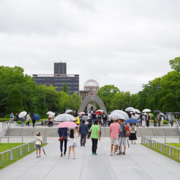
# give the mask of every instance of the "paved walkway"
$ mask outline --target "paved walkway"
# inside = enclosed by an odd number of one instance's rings
[[[48,138],[49,144],[45,148],[47,155],[44,155],[40,158],[36,158],[35,152],[25,157],[21,160],[0,171],[0,180],[28,180],[32,179],[37,180],[60,180],[58,179],[67,180],[116,180],[121,179],[132,180],[147,180],[151,179],[164,180],[175,180],[180,179],[180,164],[141,145],[139,143],[131,145],[127,150],[127,154],[118,156],[110,156],[110,142],[109,138],[102,138],[98,145],[98,156],[91,155],[91,141],[87,139],[87,143],[86,147],[76,147],[76,159],[64,157],[60,157],[59,147],[59,143],[56,138]]]

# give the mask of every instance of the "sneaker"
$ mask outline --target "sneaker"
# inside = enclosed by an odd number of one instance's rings
[[[121,153],[124,155],[125,155],[125,152]]]
[[[113,156],[113,153],[110,153],[110,156]]]
[[[35,157],[38,158],[38,156]]]
[[[61,156],[62,158],[63,154],[62,152],[60,156]]]
[[[117,155],[121,155],[122,154],[121,150],[118,154],[117,152]]]
[[[38,156],[41,157],[41,155]]]

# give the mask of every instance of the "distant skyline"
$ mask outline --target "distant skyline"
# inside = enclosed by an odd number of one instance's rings
[[[112,1],[108,0],[32,0],[0,0],[0,65],[7,66],[21,66],[28,75],[37,74],[54,74],[54,62],[67,62],[67,74],[80,74],[80,90],[83,90],[84,83],[89,79],[93,79],[97,80],[100,86],[112,84],[119,88],[122,91],[129,91],[132,93],[136,93],[142,90],[142,85],[147,83],[157,77],[161,77],[171,70],[169,63],[170,60],[180,56],[180,13],[179,9],[180,5],[180,0],[175,0],[171,1],[167,0],[150,1],[136,0],[116,0]]]

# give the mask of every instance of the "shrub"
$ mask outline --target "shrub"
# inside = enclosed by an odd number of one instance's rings
[[[164,119],[163,124],[169,124],[169,122],[165,120]]]

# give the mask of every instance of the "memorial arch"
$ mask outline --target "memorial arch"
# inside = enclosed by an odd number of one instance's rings
[[[99,108],[103,110],[106,115],[107,113],[107,111],[103,102],[98,96],[94,95],[92,95],[85,97],[85,98],[81,104],[80,108],[78,112],[83,112],[88,104],[92,103],[96,103],[99,107]]]

